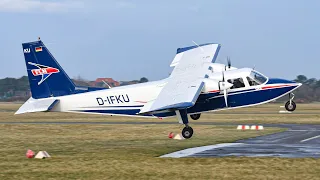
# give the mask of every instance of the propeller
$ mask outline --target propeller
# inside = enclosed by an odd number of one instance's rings
[[[231,67],[231,61],[229,56],[227,56],[227,65],[225,67],[225,72],[227,70],[227,66],[229,70]]]
[[[223,91],[225,102],[226,107],[228,107],[228,98],[227,100],[228,95],[227,90],[231,88],[233,85],[233,84],[226,81],[225,80],[224,72],[222,72],[222,81],[219,82],[219,87],[220,91],[224,90]]]
[[[231,60],[229,56],[228,55],[227,60],[228,67],[230,70],[231,66]]]

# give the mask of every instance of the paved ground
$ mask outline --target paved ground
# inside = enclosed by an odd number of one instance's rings
[[[162,156],[163,157],[215,157],[236,156],[259,157],[288,157],[292,158],[307,157],[311,157],[320,158],[320,125],[303,125],[283,124],[278,125],[265,125],[265,127],[275,127],[288,128],[289,130],[284,132],[242,140],[232,143],[209,146],[194,148],[173,153]]]

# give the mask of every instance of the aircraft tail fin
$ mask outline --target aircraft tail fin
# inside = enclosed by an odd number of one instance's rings
[[[32,97],[32,98],[37,99],[52,97],[62,96],[72,94],[75,90],[75,85],[55,59],[41,40],[33,42],[25,43],[22,44],[28,75]]]

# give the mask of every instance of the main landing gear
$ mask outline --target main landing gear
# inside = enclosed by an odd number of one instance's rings
[[[293,100],[294,98],[294,94],[293,93],[289,93],[289,101],[286,102],[285,107],[287,111],[291,111],[291,112],[295,110],[296,108],[296,104]]]
[[[188,124],[188,119],[187,110],[185,109],[181,110],[177,110],[176,112],[176,115],[179,120],[179,123],[183,123],[185,126],[182,131],[182,136],[186,139],[188,139],[192,137],[193,133],[193,129]]]
[[[200,113],[198,114],[194,114],[190,115],[191,119],[196,120],[198,120],[200,118],[201,114]]]
[[[182,132],[182,136],[187,139],[191,138],[193,134],[193,129],[189,126],[187,126],[183,128]]]

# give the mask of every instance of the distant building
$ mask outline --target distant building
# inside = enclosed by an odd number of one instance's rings
[[[85,87],[90,86],[88,81],[80,80],[76,79],[78,80],[73,79],[72,80],[76,86],[81,86]]]
[[[30,97],[31,96],[31,92],[29,90],[27,91],[16,91],[14,92],[14,96],[19,97]]]
[[[120,83],[119,82],[114,80],[111,78],[98,78],[94,81],[89,82],[89,85],[93,87],[109,87],[104,83],[106,82],[109,86],[113,87],[120,86]]]

